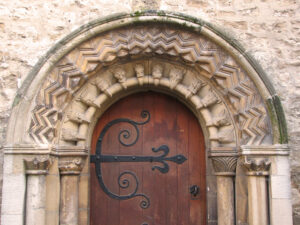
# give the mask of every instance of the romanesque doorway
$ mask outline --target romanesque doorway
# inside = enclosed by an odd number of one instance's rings
[[[90,225],[97,225],[193,225],[206,225],[206,172],[205,147],[203,133],[195,116],[182,104],[178,100],[159,93],[148,92],[131,95],[117,102],[104,113],[96,125],[93,135],[91,148],[90,189]]]

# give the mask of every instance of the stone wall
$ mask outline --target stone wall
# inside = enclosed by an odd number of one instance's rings
[[[292,152],[291,156],[294,215],[294,224],[300,223],[300,83],[300,4],[298,0],[167,0],[101,0],[95,1],[85,0],[43,1],[45,2],[23,0],[0,1],[0,103],[0,146],[4,144],[6,129],[12,103],[17,90],[34,64],[60,39],[78,27],[94,19],[120,12],[128,12],[150,8],[180,12],[203,19],[227,31],[230,35],[235,37],[257,60],[268,75],[282,101],[286,116],[289,136],[289,141]]]

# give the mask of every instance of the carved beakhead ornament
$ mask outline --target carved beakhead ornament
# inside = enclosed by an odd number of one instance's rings
[[[170,79],[170,88],[173,89],[177,86],[178,82],[179,84],[180,82],[183,78],[183,77],[186,72],[186,71],[183,70],[178,68],[172,68],[170,71],[170,75],[169,73]]]
[[[144,76],[144,66],[141,64],[136,64],[134,68],[136,73],[136,76],[139,78]]]
[[[113,72],[114,76],[117,80],[119,83],[124,83],[126,81],[126,77],[125,74],[126,74],[124,69],[120,67],[116,68]]]
[[[154,79],[160,79],[162,77],[163,71],[163,66],[160,64],[155,64],[153,67],[152,71],[152,75]]]

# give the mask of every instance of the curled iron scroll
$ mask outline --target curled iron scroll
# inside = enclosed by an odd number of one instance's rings
[[[162,152],[162,154],[157,156],[153,156],[113,155],[102,155],[102,143],[103,139],[109,128],[116,124],[121,123],[127,123],[133,126],[136,132],[136,137],[128,143],[125,142],[126,138],[128,141],[132,137],[132,133],[128,130],[124,129],[120,131],[118,137],[119,141],[122,145],[126,147],[133,146],[138,141],[139,137],[139,130],[138,126],[146,124],[150,121],[150,113],[144,109],[141,113],[141,117],[145,120],[144,121],[138,122],[125,118],[121,118],[113,120],[107,124],[105,126],[101,132],[98,141],[96,145],[96,154],[91,156],[91,163],[95,163],[95,168],[99,183],[102,189],[106,194],[112,198],[120,200],[124,200],[129,199],[136,197],[142,197],[142,200],[139,206],[144,209],[148,208],[150,205],[150,201],[149,197],[142,193],[138,193],[139,183],[138,178],[134,172],[130,171],[125,171],[120,174],[118,178],[118,182],[119,188],[124,189],[129,189],[131,186],[133,190],[132,192],[126,195],[119,195],[110,191],[106,186],[102,178],[101,163],[120,162],[158,162],[162,164],[162,166],[158,166],[156,165],[151,168],[154,170],[156,169],[162,173],[167,173],[169,170],[169,164],[165,161],[171,161],[180,164],[186,160],[185,156],[181,155],[176,155],[171,157],[167,157],[170,148],[166,145],[162,145],[157,148],[152,148],[153,153]],[[129,179],[131,176],[131,181]]]

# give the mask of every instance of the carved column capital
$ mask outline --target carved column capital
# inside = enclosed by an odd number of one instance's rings
[[[51,164],[51,160],[47,157],[35,157],[34,159],[30,160],[28,160],[24,159],[24,163],[26,171],[26,174],[35,175],[46,175]]]
[[[270,159],[269,159],[265,157],[259,157],[247,156],[243,156],[242,159],[244,167],[248,170],[247,175],[262,176],[264,176],[269,175],[269,171],[271,164]]]
[[[76,175],[80,174],[82,169],[84,165],[85,160],[85,156],[80,156],[82,157],[76,156],[74,157],[61,157],[59,160],[59,162],[58,167],[61,175]]]
[[[229,176],[235,176],[238,156],[235,150],[231,149],[227,149],[223,148],[225,149],[211,149],[210,152],[209,156],[212,160],[212,162],[215,172],[216,175]]]

